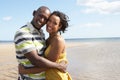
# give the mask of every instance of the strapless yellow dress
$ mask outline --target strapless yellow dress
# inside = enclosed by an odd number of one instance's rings
[[[72,79],[68,72],[64,73],[60,71],[57,69],[48,69],[46,72],[45,70],[46,80],[72,80]],[[67,61],[66,57],[66,53],[62,53],[59,58],[58,58],[56,62],[58,62],[58,63],[64,60],[65,61]],[[45,52],[45,56],[46,58],[50,50],[51,46],[49,45]]]

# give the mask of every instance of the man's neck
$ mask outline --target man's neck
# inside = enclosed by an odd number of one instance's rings
[[[31,21],[31,23],[35,29],[39,30],[41,30],[36,27],[35,26],[33,21]]]

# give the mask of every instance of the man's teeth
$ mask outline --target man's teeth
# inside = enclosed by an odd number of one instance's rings
[[[52,30],[50,29],[52,28],[48,27],[49,30]]]

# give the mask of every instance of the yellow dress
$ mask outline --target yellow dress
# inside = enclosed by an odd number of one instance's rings
[[[72,80],[72,79],[69,74],[68,72],[64,73],[60,71],[57,69],[49,69],[45,72],[46,78],[46,80]],[[67,61],[66,57],[66,53],[62,53],[59,58],[59,60],[58,58],[56,62],[57,62],[60,63],[58,62],[65,60],[63,61]],[[45,57],[47,57],[48,53],[50,50],[51,46],[49,45],[45,52]]]

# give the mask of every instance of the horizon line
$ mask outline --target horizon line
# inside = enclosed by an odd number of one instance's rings
[[[116,39],[120,39],[120,37],[93,37],[89,38],[85,37],[87,38],[65,38],[65,40],[68,40],[73,39],[71,40],[80,39],[114,39],[112,38]],[[15,40],[0,40],[0,42],[13,42]]]

